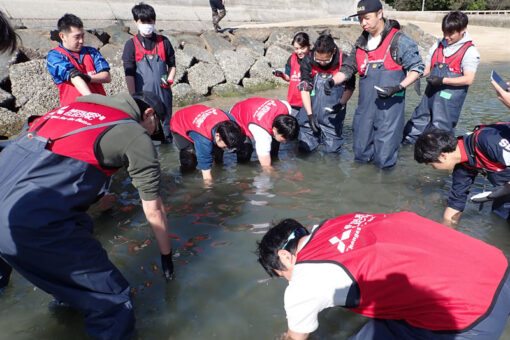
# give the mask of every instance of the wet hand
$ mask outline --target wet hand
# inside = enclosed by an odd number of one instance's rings
[[[324,92],[327,96],[331,95],[332,89],[335,85],[333,78],[329,78],[324,85]]]
[[[443,79],[445,78],[441,77],[433,76],[428,76],[430,77],[426,78],[427,83],[432,86],[435,87],[443,85]]]
[[[378,87],[376,87],[377,93],[379,97],[384,99],[392,96],[395,94],[404,90],[404,87],[400,84],[396,86]]]
[[[165,255],[161,255],[161,263],[163,274],[163,275],[167,281],[169,281],[173,279],[173,275],[174,269],[172,258],[172,253],[170,252],[169,254]]]
[[[321,130],[318,122],[317,119],[316,115],[312,113],[313,114],[308,115],[308,118],[310,126],[314,134],[319,134]]]

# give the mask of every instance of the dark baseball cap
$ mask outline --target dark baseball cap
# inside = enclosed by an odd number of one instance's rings
[[[154,110],[161,123],[165,118],[167,110],[165,104],[161,100],[158,95],[152,92],[146,91],[140,91],[132,95],[132,98],[142,101]]]
[[[351,17],[352,17],[372,12],[376,12],[383,8],[381,3],[380,0],[362,0],[358,2],[357,9],[357,13],[350,16]]]

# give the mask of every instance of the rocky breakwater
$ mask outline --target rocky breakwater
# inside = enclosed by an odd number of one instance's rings
[[[186,32],[166,31],[158,32],[169,38],[176,52],[177,73],[172,88],[175,106],[183,106],[207,100],[209,95],[226,96],[235,96],[242,93],[264,90],[277,86],[288,86],[286,82],[272,75],[273,68],[283,70],[287,60],[293,50],[290,44],[295,32],[306,31],[313,42],[321,33],[331,33],[342,51],[349,53],[361,31],[359,25],[346,24],[332,27],[320,26],[307,27],[238,29],[220,33],[208,31],[199,34]],[[58,92],[47,70],[45,57],[49,50],[58,45],[58,35],[56,31],[29,29],[16,29],[22,43],[18,51],[11,55],[0,55],[0,135],[12,135],[17,133],[28,116],[43,114],[59,106]],[[122,91],[127,91],[121,59],[124,43],[133,36],[127,26],[115,25],[100,29],[88,30],[85,35],[85,44],[97,48],[110,64],[111,70],[112,82],[104,86],[109,96]],[[410,24],[402,29],[417,41],[423,57],[428,47],[437,39],[425,33],[417,26]]]

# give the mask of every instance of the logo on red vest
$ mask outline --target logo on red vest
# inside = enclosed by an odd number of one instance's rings
[[[330,238],[329,241],[333,246],[337,244],[337,249],[340,253],[344,253],[350,250],[353,250],[356,242],[364,226],[376,218],[374,215],[364,214],[356,214],[353,220],[344,226],[344,230],[340,236],[340,238],[337,236]]]
[[[69,106],[63,106],[50,115],[48,119],[55,119],[73,121],[89,126],[93,124],[95,120],[102,121],[107,117],[97,112],[86,111],[73,108],[69,110]]]
[[[207,118],[208,117],[211,115],[217,115],[218,113],[215,108],[211,108],[207,110],[202,112],[194,119],[192,124],[199,128]]]
[[[271,107],[275,107],[277,106],[275,101],[273,100],[269,100],[265,102],[255,111],[254,116],[258,121],[261,121],[265,114],[270,111]]]

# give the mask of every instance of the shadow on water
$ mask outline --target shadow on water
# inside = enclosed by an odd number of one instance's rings
[[[345,145],[341,155],[330,155],[319,152],[303,157],[295,153],[295,144],[283,145],[273,174],[262,174],[254,157],[249,165],[236,165],[233,155],[226,155],[224,164],[213,169],[215,183],[209,188],[204,188],[199,171],[183,176],[179,172],[177,151],[173,145],[159,146],[163,177],[162,195],[167,209],[170,234],[175,252],[176,278],[167,284],[161,276],[158,250],[142,211],[137,193],[123,171],[115,176],[109,202],[97,205],[89,210],[95,222],[95,235],[107,250],[110,257],[131,284],[140,339],[274,339],[287,328],[282,296],[287,283],[282,279],[270,280],[257,262],[254,253],[255,245],[272,223],[290,217],[308,225],[342,214],[355,212],[380,213],[408,210],[440,222],[450,186],[448,174],[416,163],[413,159],[413,147],[401,148],[397,167],[390,171],[381,171],[373,166],[353,162],[351,123],[357,100],[356,93],[349,104],[344,133]],[[0,339],[86,339],[80,317],[72,314],[56,315],[46,307],[52,299],[14,272],[12,282],[0,297],[0,308],[3,312],[0,321]],[[508,64],[481,65],[474,85],[470,89],[457,131],[460,135],[478,124],[506,120],[510,112],[497,100],[488,80],[492,68],[509,80]],[[479,213],[477,206],[468,203],[458,230],[497,246],[510,255],[510,230],[507,223],[491,215],[489,204]],[[332,309],[321,312],[319,329],[314,337],[321,339],[345,339],[362,326],[367,319],[345,310]],[[204,104],[227,110],[237,101],[254,95],[271,98],[286,98],[286,89],[275,90],[233,98],[217,98]],[[421,98],[411,90],[407,93],[406,118],[410,116]],[[483,179],[478,179],[474,191],[482,191]],[[502,337],[510,340],[510,328]]]

